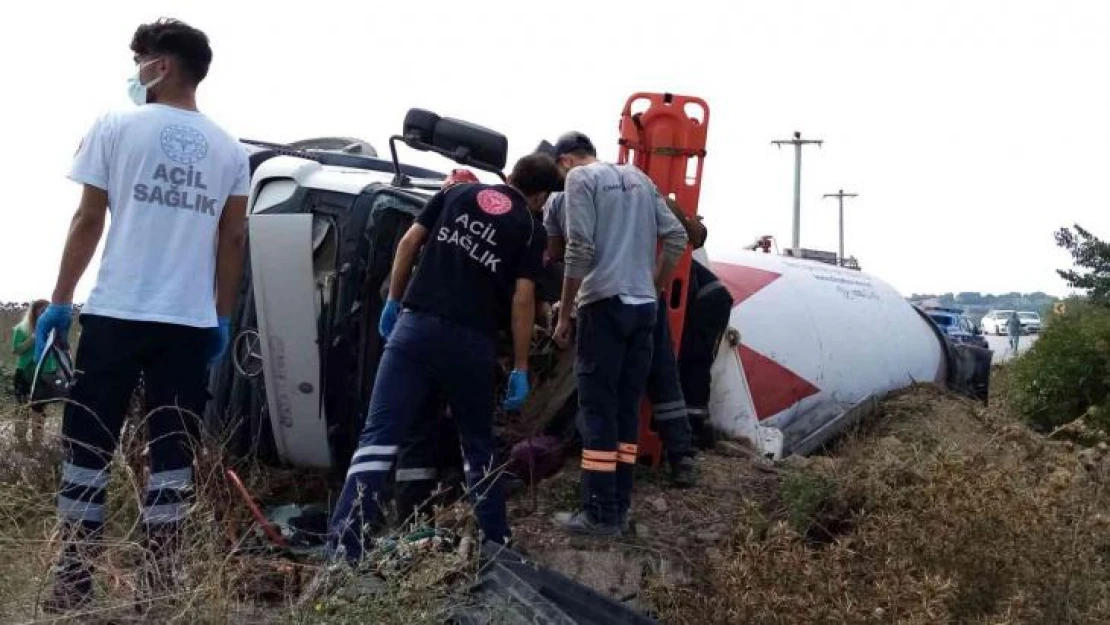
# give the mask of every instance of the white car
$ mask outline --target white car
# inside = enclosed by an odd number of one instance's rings
[[[1022,334],[1037,334],[1041,331],[1042,322],[1039,314],[1035,312],[1019,311],[1018,314],[1022,327]]]
[[[1003,336],[1008,334],[1008,325],[1010,316],[1015,312],[1011,310],[999,310],[988,313],[981,321],[982,333]],[[1042,322],[1038,313],[1025,311],[1017,312],[1022,328],[1022,334],[1038,334],[1041,329]]]
[[[998,335],[1000,336],[1008,334],[1007,326],[1010,316],[1015,312],[1012,310],[1000,310],[996,311],[992,311],[985,315],[981,321],[981,328],[984,335]]]

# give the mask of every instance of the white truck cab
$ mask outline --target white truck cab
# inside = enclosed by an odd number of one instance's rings
[[[232,345],[229,358],[212,373],[209,423],[230,430],[232,453],[256,455],[269,462],[319,469],[342,469],[353,452],[369,400],[382,345],[376,329],[397,241],[445,179],[445,173],[400,163],[395,143],[440,154],[460,164],[502,175],[508,144],[503,134],[414,108],[405,119],[404,134],[390,139],[392,160],[380,159],[370,144],[354,139],[307,140],[291,146],[243,140],[251,160],[252,178],[248,207],[248,256],[237,309],[232,318]]]

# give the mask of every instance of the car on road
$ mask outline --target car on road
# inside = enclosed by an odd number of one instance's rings
[[[1015,312],[1012,310],[993,310],[983,317],[981,321],[981,329],[984,334],[1002,336],[1008,334],[1007,326],[1009,318]]]
[[[981,321],[981,329],[984,334],[1003,336],[1008,334],[1009,317],[1016,311],[1010,310],[998,310],[989,312]],[[1017,313],[1022,327],[1022,334],[1036,334],[1040,332],[1042,323],[1039,313],[1019,310]]]
[[[1042,320],[1037,312],[1018,311],[1018,316],[1022,326],[1022,333],[1027,335],[1032,334],[1037,334],[1040,332],[1042,325]]]
[[[927,315],[939,329],[955,343],[990,349],[986,339],[972,321],[958,309],[934,307],[924,309]]]

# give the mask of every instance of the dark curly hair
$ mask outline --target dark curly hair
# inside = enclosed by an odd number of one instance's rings
[[[161,18],[155,22],[140,25],[135,32],[130,47],[137,57],[151,55],[162,55],[171,56],[176,59],[183,74],[194,86],[200,83],[207,75],[212,58],[212,52],[207,34],[179,20],[168,18]]]
[[[510,176],[512,184],[526,195],[533,195],[538,193],[562,191],[564,182],[563,177],[554,159],[549,155],[538,153],[533,153],[518,160],[515,165]]]

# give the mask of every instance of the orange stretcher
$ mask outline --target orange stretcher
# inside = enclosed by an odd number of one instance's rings
[[[618,163],[635,165],[649,176],[663,195],[676,201],[683,213],[693,219],[697,214],[706,144],[709,110],[707,103],[700,98],[662,93],[637,93],[628,98],[621,115]],[[664,292],[674,349],[677,356],[682,335],[687,297],[686,291],[691,265],[691,249],[688,245],[677,265],[672,283]],[[658,466],[662,458],[662,444],[656,432],[651,428],[652,416],[651,403],[645,399],[641,407],[638,452],[641,460],[646,459],[652,467]]]

